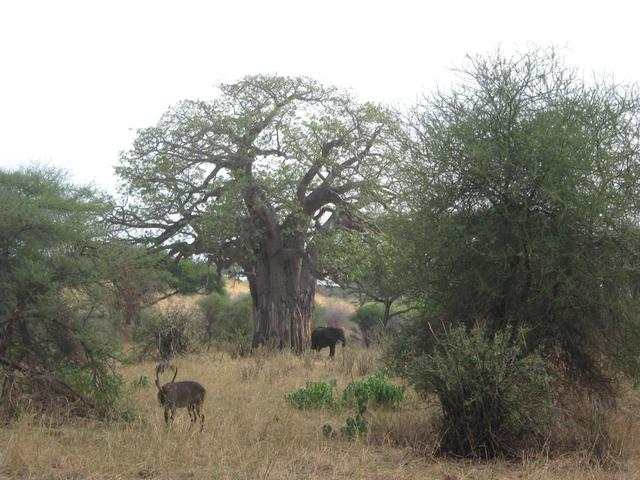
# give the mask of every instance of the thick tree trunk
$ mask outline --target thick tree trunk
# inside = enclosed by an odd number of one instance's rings
[[[309,261],[298,253],[287,255],[282,249],[272,255],[265,247],[258,254],[253,275],[248,279],[254,307],[255,330],[253,341],[253,348],[261,345],[280,348],[290,348],[298,354],[309,348],[315,295],[315,281]]]

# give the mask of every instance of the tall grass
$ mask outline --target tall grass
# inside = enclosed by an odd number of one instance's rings
[[[299,357],[286,353],[272,354],[233,360],[214,351],[176,359],[180,379],[196,379],[208,389],[205,404],[206,424],[203,432],[190,431],[187,411],[179,410],[172,429],[166,430],[153,383],[138,381],[144,375],[152,377],[154,364],[150,363],[123,366],[120,372],[127,382],[135,381],[138,385],[129,389],[136,416],[129,422],[105,423],[90,419],[63,421],[26,413],[14,423],[0,428],[0,478],[18,479],[302,479],[350,478],[355,479],[468,479],[629,480],[639,478],[640,454],[638,443],[640,428],[636,419],[639,395],[634,391],[628,391],[614,419],[611,434],[621,438],[627,461],[622,470],[606,470],[590,463],[580,454],[554,459],[524,457],[520,462],[479,464],[435,458],[430,454],[434,439],[428,423],[438,407],[429,400],[423,400],[409,390],[398,411],[369,410],[366,414],[370,426],[368,439],[352,441],[340,437],[328,439],[322,435],[322,426],[328,423],[343,424],[350,411],[299,411],[286,405],[284,394],[302,386],[308,381],[335,378],[340,388],[361,377],[354,366],[361,362],[377,367],[377,352],[347,346],[346,359],[327,360],[324,355],[309,354]]]

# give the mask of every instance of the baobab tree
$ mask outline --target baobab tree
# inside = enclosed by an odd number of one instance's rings
[[[254,345],[290,347],[299,353],[309,345],[316,279],[325,276],[314,240],[335,229],[363,228],[369,212],[383,201],[388,192],[395,152],[393,118],[387,110],[373,104],[358,102],[344,91],[323,86],[311,79],[260,75],[247,77],[235,83],[220,85],[220,96],[212,101],[184,101],[169,109],[161,118],[157,126],[140,130],[131,150],[123,154],[117,171],[129,200],[125,206],[116,209],[115,221],[130,229],[128,233],[151,248],[164,249],[178,260],[193,255],[205,255],[221,269],[235,264],[242,267],[248,278],[255,315]]]

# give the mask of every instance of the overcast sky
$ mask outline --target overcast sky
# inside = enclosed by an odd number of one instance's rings
[[[182,99],[210,99],[216,95],[215,84],[255,73],[273,73],[310,76],[324,82],[351,89],[360,99],[408,104],[437,85],[444,87],[451,81],[451,68],[462,65],[466,54],[522,50],[531,45],[561,47],[568,62],[586,72],[610,72],[619,83],[640,81],[640,34],[637,26],[640,2],[611,0],[604,2],[550,0],[508,1],[480,0],[458,1],[331,1],[187,1],[132,0],[124,1],[7,0],[0,2],[0,168],[14,168],[34,161],[59,166],[69,170],[77,182],[92,182],[111,191],[116,183],[112,170],[120,151],[129,148],[136,128],[153,125],[168,106]]]

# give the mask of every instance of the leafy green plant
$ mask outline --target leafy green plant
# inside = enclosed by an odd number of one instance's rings
[[[329,382],[319,381],[312,381],[306,382],[305,386],[295,391],[285,395],[286,401],[293,407],[304,410],[317,409],[324,407],[327,408],[335,408],[336,404],[333,397],[333,390],[336,386],[335,378]]]
[[[121,396],[125,383],[120,375],[101,365],[85,366],[66,365],[58,367],[55,372],[58,378],[76,391],[89,398],[94,401],[99,412],[105,414],[115,412],[117,403]]]
[[[364,398],[367,402],[372,401],[377,405],[386,408],[397,408],[402,400],[404,399],[405,387],[389,383],[387,374],[385,370],[380,370],[359,381],[349,383],[342,394],[342,399],[345,404],[350,405],[357,404],[360,398]]]
[[[356,407],[355,415],[347,417],[345,426],[341,427],[341,433],[348,438],[360,438],[366,436],[368,429],[368,423],[364,416],[367,409],[368,398],[365,390],[359,390],[355,393]]]

